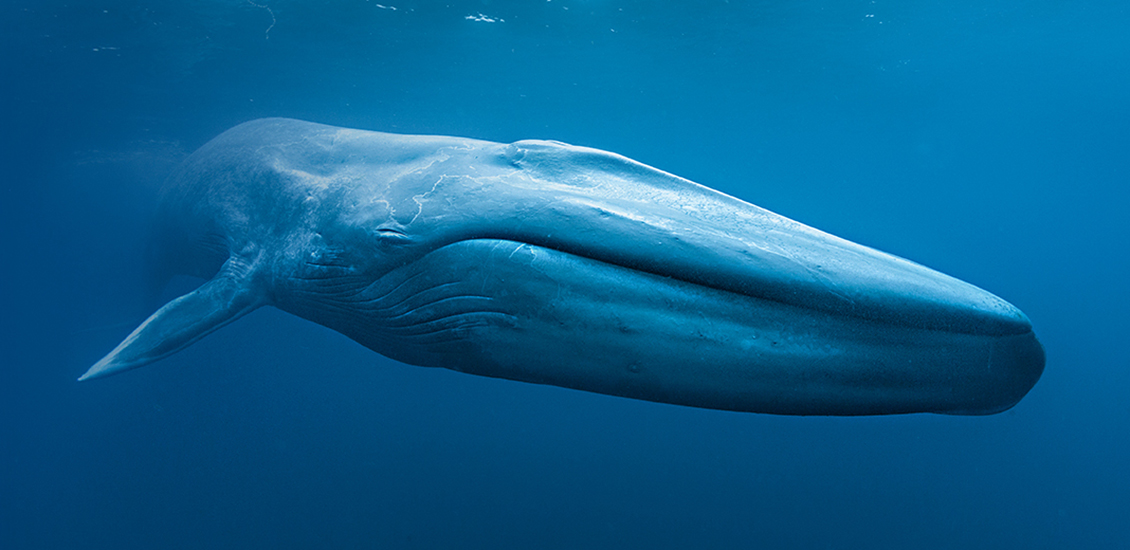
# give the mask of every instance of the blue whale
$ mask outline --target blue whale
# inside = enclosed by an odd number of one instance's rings
[[[906,260],[840,239],[714,190],[612,153],[545,140],[504,144],[454,137],[393,135],[277,118],[251,121],[228,130],[196,151],[168,178],[159,209],[157,235],[169,270],[208,279],[198,289],[163,306],[79,379],[98,378],[146,365],[176,352],[260,306],[271,305],[344,334],[376,352],[406,363],[666,403],[725,410],[801,415],[852,415],[905,413],[990,414],[1011,408],[1035,385],[1046,361],[1028,318],[1012,305],[986,291]]]

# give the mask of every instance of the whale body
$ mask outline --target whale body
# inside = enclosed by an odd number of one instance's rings
[[[146,365],[176,352],[255,308],[270,305],[335,330],[379,353],[405,363],[667,403],[726,410],[799,415],[851,415],[907,413],[992,414],[1012,407],[1033,387],[1044,369],[1044,353],[1025,314],[993,294],[915,263],[832,236],[714,190],[612,153],[550,141],[522,141],[506,144],[454,137],[395,135],[276,118],[251,121],[228,130],[196,151],[169,177],[159,207],[157,239],[164,247],[162,264],[173,271],[208,279],[198,289],[163,306],[79,379],[98,378]]]

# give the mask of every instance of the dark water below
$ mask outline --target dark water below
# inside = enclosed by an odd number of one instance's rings
[[[1126,353],[1130,236],[1130,13],[1122,2],[780,2],[508,1],[292,0],[159,2],[7,0],[0,10],[0,225],[0,548],[1113,548],[1130,546],[1130,354]],[[1049,355],[1045,377],[1015,409],[992,417],[793,418],[696,410],[404,366],[382,358],[335,333],[273,310],[260,310],[170,359],[108,380],[79,384],[74,380],[151,311],[141,270],[146,228],[162,178],[191,151],[231,125],[262,116],[284,116],[381,131],[458,135],[494,140],[553,139],[611,150],[714,187],[835,234],[913,259],[998,293],[1030,315]],[[193,283],[185,279],[164,292],[167,299]]]

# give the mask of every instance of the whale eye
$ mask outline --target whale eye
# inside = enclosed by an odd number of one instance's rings
[[[407,244],[411,240],[409,236],[402,231],[392,228],[378,228],[376,234],[379,240],[383,244]]]

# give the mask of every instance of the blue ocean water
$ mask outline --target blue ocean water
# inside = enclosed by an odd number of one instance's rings
[[[1130,12],[1121,2],[639,1],[184,0],[176,2],[9,0],[0,7],[0,221],[4,243],[0,294],[0,548],[1114,548],[1130,546],[1130,428],[1128,331],[1130,127]],[[798,418],[698,410],[406,366],[376,355],[331,331],[271,309],[260,310],[158,364],[104,380],[76,383],[78,377],[157,306],[143,273],[146,236],[161,181],[188,153],[232,125],[263,116],[284,116],[370,130],[467,136],[504,142],[529,138],[552,139],[614,151],[723,191],[840,236],[912,259],[997,293],[1029,314],[1048,353],[1046,374],[1017,408],[991,417]],[[167,300],[196,283],[184,278],[162,292]]]

